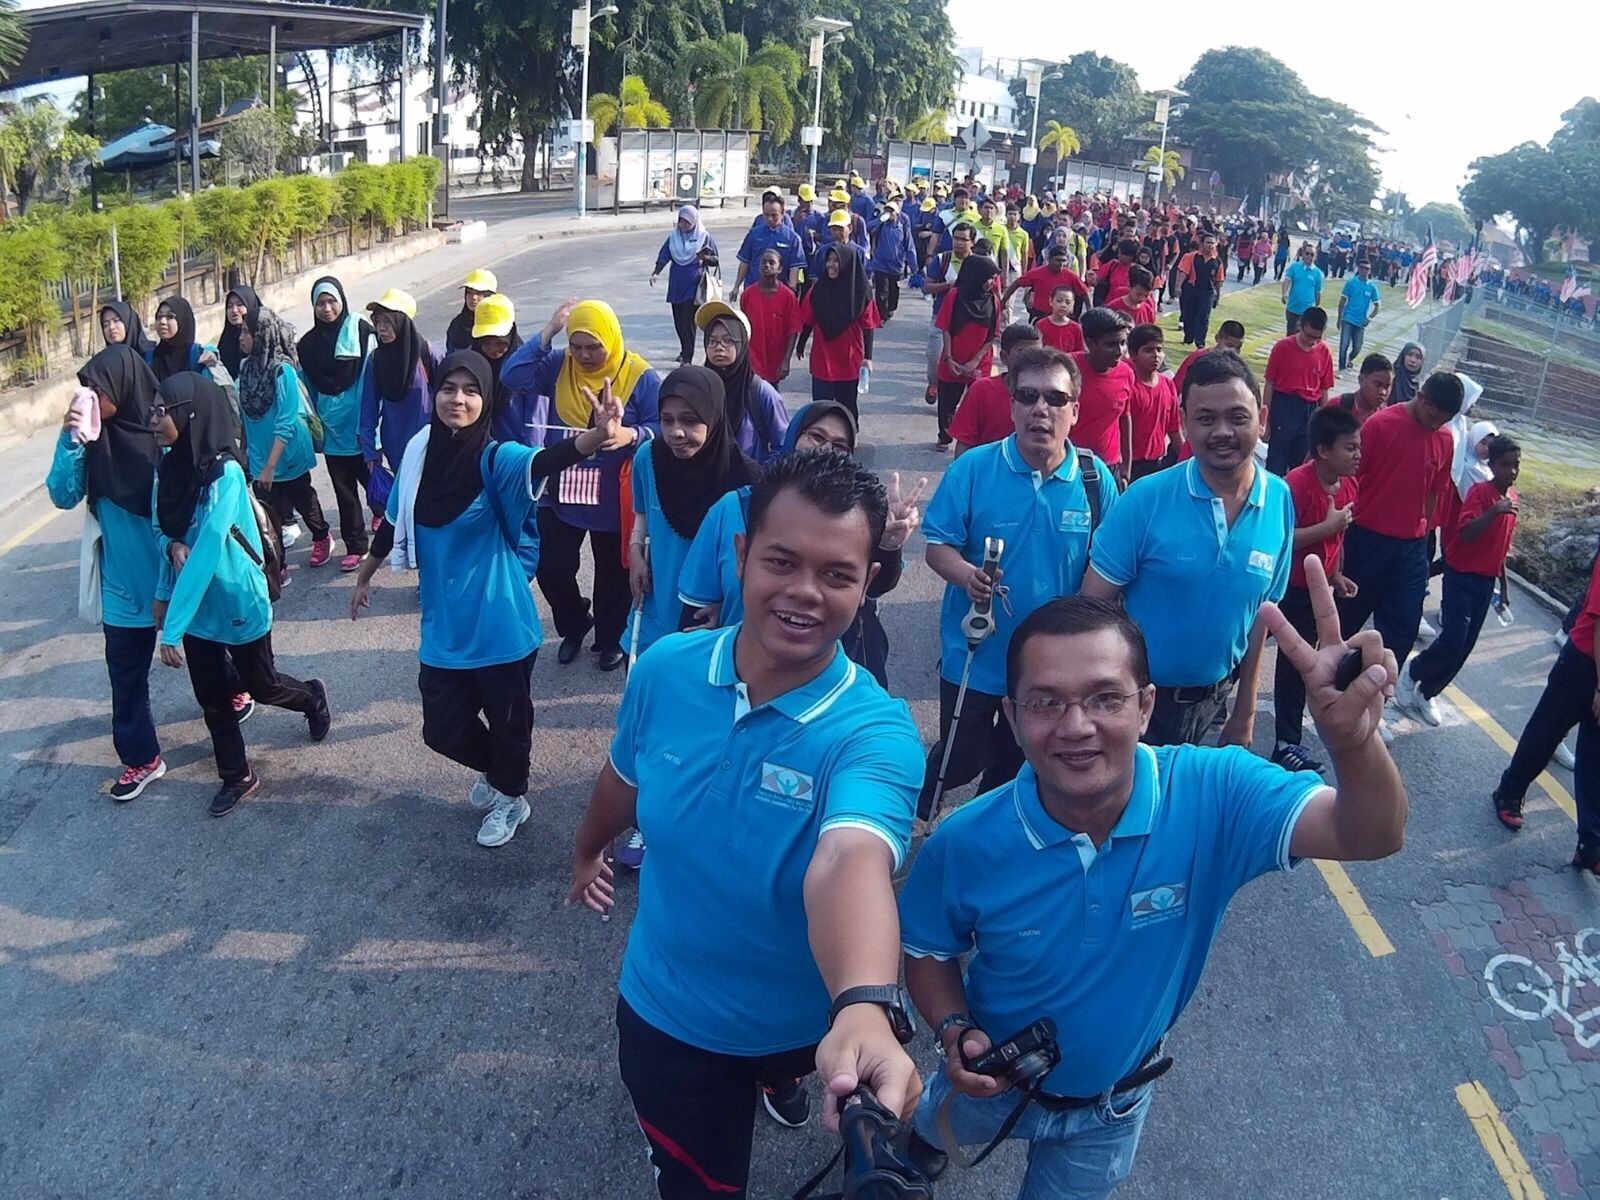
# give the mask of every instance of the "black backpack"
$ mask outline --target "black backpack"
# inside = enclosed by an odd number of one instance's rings
[[[230,535],[244,550],[247,555],[263,572],[270,602],[276,602],[282,595],[281,573],[284,560],[284,553],[277,521],[256,496],[246,489],[263,551],[258,553],[245,536],[237,523],[230,528]]]

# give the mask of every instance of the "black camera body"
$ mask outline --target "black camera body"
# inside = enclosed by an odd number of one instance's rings
[[[1011,1086],[1027,1091],[1037,1086],[1062,1060],[1057,1038],[1057,1028],[1052,1018],[1043,1017],[975,1058],[968,1058],[963,1048],[962,1057],[967,1070],[1006,1081]]]
[[[881,1105],[867,1088],[860,1088],[847,1099],[840,1112],[840,1133],[843,1143],[844,1175],[842,1200],[932,1200],[932,1188],[905,1151],[905,1131],[895,1115]]]

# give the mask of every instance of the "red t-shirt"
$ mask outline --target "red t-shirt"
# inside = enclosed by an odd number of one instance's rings
[[[1591,572],[1591,577],[1582,607],[1569,634],[1569,644],[1590,657],[1595,658],[1595,631],[1597,619],[1600,619],[1600,556],[1597,556]]]
[[[1036,313],[1049,313],[1052,293],[1056,287],[1064,284],[1085,301],[1089,301],[1089,292],[1082,280],[1074,271],[1065,268],[1058,272],[1052,270],[1047,264],[1033,268],[1020,275],[1016,282],[1019,289],[1026,290],[1025,303],[1029,310]]]
[[[1177,393],[1170,378],[1157,372],[1152,383],[1148,386],[1135,375],[1129,404],[1132,420],[1132,456],[1135,461],[1160,459],[1165,455],[1170,433],[1181,432],[1181,420]]]
[[[1343,507],[1357,498],[1359,488],[1355,476],[1340,477],[1333,493],[1327,492],[1318,476],[1315,462],[1308,461],[1291,469],[1285,477],[1294,505],[1296,529],[1319,524],[1328,517],[1330,499],[1335,507]],[[1344,535],[1342,531],[1293,553],[1290,576],[1291,585],[1305,588],[1307,584],[1303,563],[1307,554],[1315,554],[1323,564],[1330,578],[1338,566]]]
[[[1181,399],[1183,383],[1186,373],[1190,366],[1197,357],[1208,352],[1215,347],[1197,347],[1187,354],[1174,373],[1173,378],[1174,385]]]
[[[962,445],[971,447],[1000,441],[1014,432],[1010,393],[1004,376],[991,376],[974,381],[964,393],[949,424],[948,431],[951,437]]]
[[[1362,427],[1362,454],[1354,522],[1368,531],[1399,539],[1423,538],[1427,528],[1427,500],[1430,495],[1442,497],[1453,484],[1450,475],[1454,447],[1448,428],[1427,431],[1414,419],[1405,403],[1388,407],[1368,419]]]
[[[1136,305],[1129,304],[1126,293],[1113,301],[1109,301],[1105,307],[1127,314],[1135,325],[1156,323],[1157,318],[1155,301],[1148,298]]]
[[[1085,346],[1080,324],[1076,321],[1069,319],[1065,325],[1056,325],[1048,316],[1035,321],[1035,326],[1040,332],[1044,345],[1068,353],[1075,353],[1083,350]]]
[[[1500,494],[1491,481],[1481,481],[1473,486],[1458,506],[1453,520],[1445,524],[1444,553],[1447,565],[1459,572],[1492,577],[1497,577],[1506,560],[1512,541],[1516,519],[1516,513],[1502,513],[1493,518],[1489,524],[1474,540],[1465,540],[1460,537],[1461,527],[1488,511],[1500,498]],[[1506,495],[1513,500],[1519,499],[1513,487]]]
[[[858,318],[833,339],[825,339],[819,329],[814,329],[810,344],[809,370],[814,379],[829,382],[846,382],[857,379],[864,356],[863,330],[879,328],[882,324],[874,301],[869,298]],[[800,318],[802,325],[811,325],[815,321],[809,292],[801,303]]]
[[[739,303],[750,324],[748,356],[751,368],[756,375],[775,384],[787,349],[789,337],[798,333],[800,326],[800,302],[791,289],[780,283],[773,293],[767,295],[759,285],[745,288],[741,293]]]
[[[1078,352],[1072,356],[1078,367],[1082,382],[1078,420],[1071,433],[1072,444],[1079,448],[1093,450],[1109,467],[1121,463],[1120,418],[1129,409],[1135,378],[1131,365],[1125,360],[1120,361],[1107,372],[1096,372],[1088,366],[1087,352]]]
[[[1279,339],[1272,347],[1265,370],[1265,379],[1269,392],[1280,392],[1295,395],[1315,404],[1334,383],[1334,368],[1331,354],[1326,344],[1320,340],[1308,350],[1302,349],[1295,335]]]
[[[951,335],[950,359],[960,363],[968,363],[985,343],[991,343],[998,335],[1000,313],[997,303],[994,321],[987,325],[970,321]],[[950,328],[957,293],[953,288],[940,299],[934,323],[936,329],[947,332]],[[972,383],[970,377],[958,375],[942,353],[937,369],[938,380],[951,383]],[[993,350],[992,345],[984,351],[977,368],[979,379],[987,376],[992,366]]]
[[[1124,265],[1116,255],[1114,248],[1110,249],[1111,259],[1100,273],[1107,284],[1104,303],[1107,307],[1125,294],[1129,286],[1128,281],[1131,265]]]

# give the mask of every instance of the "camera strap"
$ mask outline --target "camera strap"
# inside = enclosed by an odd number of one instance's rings
[[[998,1131],[986,1146],[975,1156],[969,1159],[955,1137],[949,1114],[950,1106],[958,1094],[952,1089],[945,1095],[936,1112],[937,1129],[941,1143],[939,1147],[956,1166],[965,1169],[976,1167],[1006,1140],[1035,1096],[1034,1091],[1026,1091],[1003,1121]]]

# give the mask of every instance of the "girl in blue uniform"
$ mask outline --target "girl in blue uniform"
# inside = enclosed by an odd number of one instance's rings
[[[590,399],[594,425],[546,450],[491,439],[492,369],[482,355],[468,349],[450,354],[438,367],[431,422],[408,446],[371,551],[359,570],[351,601],[352,620],[370,603],[370,581],[385,557],[397,569],[417,569],[421,614],[419,686],[423,710],[423,739],[431,749],[479,773],[467,797],[474,808],[489,810],[476,836],[481,846],[503,846],[530,815],[527,799],[533,713],[529,684],[542,633],[519,553],[523,527],[547,477],[621,439],[621,407],[606,389]]]
[[[157,307],[153,324],[159,340],[145,350],[145,356],[158,382],[180,372],[197,371],[216,362],[213,349],[196,342],[196,323],[192,307],[184,298],[175,296],[163,299]]]
[[[719,377],[723,384],[727,422],[740,450],[760,464],[769,460],[780,451],[789,422],[788,410],[780,394],[768,381],[755,374],[750,361],[750,323],[745,313],[720,300],[702,305],[694,318],[704,333],[705,365]]]
[[[343,573],[357,569],[369,546],[367,520],[358,490],[366,475],[359,443],[360,388],[362,375],[375,335],[371,326],[350,310],[344,289],[336,277],[324,276],[312,286],[313,327],[298,341],[300,375],[324,428],[324,458],[337,503],[345,554],[339,565]]]
[[[302,402],[293,328],[267,307],[259,306],[240,334],[239,343],[243,356],[238,382],[247,464],[255,489],[277,519],[280,529],[293,521],[297,510],[314,539],[308,565],[319,568],[331,557],[331,536],[311,476],[316,459],[309,431],[302,417]],[[288,582],[288,563],[284,563],[282,583]]]
[[[416,302],[408,293],[392,288],[367,306],[378,340],[362,380],[359,435],[362,455],[369,469],[382,457],[391,472],[397,471],[409,440],[429,424],[433,383],[439,354],[415,327]]]
[[[549,402],[547,397],[507,386],[500,375],[508,356],[524,343],[516,328],[514,306],[508,297],[495,293],[482,298],[476,309],[476,320],[471,329],[471,347],[489,362],[494,381],[491,433],[495,440],[515,442],[525,445],[543,444],[543,437],[548,421]]]
[[[151,492],[159,450],[149,428],[157,384],[152,372],[131,344],[116,343],[97,354],[79,371],[79,383],[95,392],[101,423],[98,437],[82,442],[82,425],[69,407],[45,484],[55,507],[69,510],[85,499],[99,526],[100,597],[106,661],[111,687],[113,745],[124,768],[109,790],[113,799],[128,802],[165,773],[149,699],[149,669],[156,642],[156,620],[153,607],[160,561],[151,522]]]
[[[145,333],[137,313],[124,301],[112,301],[101,306],[98,316],[101,331],[106,345],[126,344],[142,357],[155,345]]]
[[[249,323],[253,323],[261,304],[257,295],[249,286],[240,284],[230,289],[224,298],[224,311],[225,323],[217,343],[217,354],[223,365],[235,381],[238,377],[242,364],[244,353],[240,347],[240,335]]]
[[[319,680],[302,681],[276,671],[271,641],[272,612],[262,567],[262,546],[246,480],[231,406],[223,390],[197,373],[180,373],[161,383],[152,421],[156,441],[167,450],[157,468],[153,503],[156,543],[162,559],[155,597],[166,605],[159,642],[161,662],[176,669],[187,661],[193,692],[202,709],[222,785],[208,806],[212,816],[224,816],[259,787],[259,779],[250,767],[233,702],[229,661],[258,701],[304,714],[312,741],[322,741],[332,724],[326,686]]]

